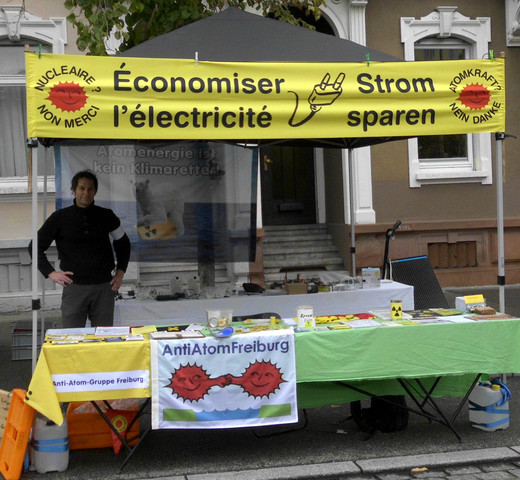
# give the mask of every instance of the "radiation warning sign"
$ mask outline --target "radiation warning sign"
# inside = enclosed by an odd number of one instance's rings
[[[392,299],[391,302],[391,319],[394,320],[401,320],[402,318],[402,300],[398,299]]]

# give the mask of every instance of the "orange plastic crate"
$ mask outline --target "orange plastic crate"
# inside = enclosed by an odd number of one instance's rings
[[[97,412],[75,413],[76,409],[86,402],[71,402],[67,408],[66,418],[68,426],[69,442],[69,449],[72,450],[113,447],[111,430],[102,417]],[[137,420],[126,434],[126,438],[132,438],[138,436],[140,432],[139,420]],[[137,439],[129,444],[132,446],[139,440]],[[137,406],[134,411],[137,413],[138,407],[138,403]]]
[[[0,471],[6,480],[18,480],[21,475],[24,461],[34,417],[35,410],[24,402],[26,391],[21,389],[13,389],[9,411],[0,449]]]

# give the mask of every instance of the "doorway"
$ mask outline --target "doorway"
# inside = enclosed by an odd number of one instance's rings
[[[279,225],[316,224],[315,174],[314,167],[314,149],[306,147],[289,147],[271,146],[260,148],[260,161],[262,200],[263,224],[267,226]]]
[[[317,219],[316,204],[314,149],[307,147],[287,147],[271,146],[260,148],[260,160],[263,224],[264,226],[284,225],[315,224]],[[318,20],[302,8],[291,7],[291,13],[297,18],[301,18],[307,23],[314,26],[317,32],[335,36],[335,32],[323,14]]]

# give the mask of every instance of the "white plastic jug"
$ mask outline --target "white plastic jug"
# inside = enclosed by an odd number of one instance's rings
[[[51,421],[41,414],[37,413],[34,420],[31,444],[32,461],[38,473],[44,473],[56,471],[62,472],[68,468],[69,456],[68,428],[65,418],[62,425],[58,425]]]
[[[511,394],[507,386],[498,379],[495,379],[491,382],[480,382],[474,388],[468,399],[469,403],[469,419],[472,426],[487,431],[492,431],[509,428],[509,401]]]

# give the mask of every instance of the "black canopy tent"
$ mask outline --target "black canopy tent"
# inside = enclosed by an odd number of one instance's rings
[[[230,7],[221,12],[165,34],[153,38],[122,52],[121,56],[137,57],[197,59],[201,61],[238,62],[274,62],[362,62],[367,60],[366,53],[370,54],[370,59],[376,61],[399,61],[400,59],[350,41],[247,12],[235,7]]]
[[[231,7],[219,13],[203,19],[171,32],[158,36],[123,52],[121,57],[164,58],[191,59],[195,61],[236,62],[372,62],[399,62],[403,60],[350,41],[253,14]],[[351,155],[352,149],[399,139],[403,139],[408,137],[352,137],[350,138],[315,138],[297,139],[275,138],[259,141],[255,139],[239,138],[233,141],[226,140],[227,143],[265,145],[272,144],[289,146],[294,145],[322,148],[334,148],[349,149],[350,208],[352,261],[352,269],[355,270],[355,224],[353,200],[352,163]],[[37,218],[37,175],[33,173],[33,218]],[[33,369],[35,364],[36,344],[36,307],[33,306]],[[503,262],[503,233],[500,237],[500,217],[499,219],[499,276]],[[37,268],[33,264],[33,304],[37,303]],[[499,218],[502,214],[502,195],[500,190],[497,195]],[[33,232],[33,257],[36,257],[36,232]],[[496,142],[500,147],[500,153],[497,145],[497,158],[501,156],[501,142]],[[37,158],[35,160],[33,172],[37,171]]]
[[[402,60],[387,54],[350,41],[244,11],[235,7],[230,7],[220,12],[178,29],[146,41],[121,53],[121,57],[162,58],[191,59],[195,61],[244,62],[364,62],[376,61],[393,62]],[[399,139],[405,137],[353,137],[349,138],[272,139],[259,141],[255,139],[240,138],[225,142],[243,145],[258,145],[305,146],[315,148],[335,148],[348,149],[352,266],[355,271],[355,231],[352,158],[351,149]],[[36,330],[38,302],[37,281],[37,268],[33,261],[32,281],[33,287],[33,370],[36,363]],[[33,258],[37,258],[36,250],[37,246],[37,175],[33,175],[32,187],[33,191]],[[39,138],[40,142],[47,146],[60,139]],[[33,170],[37,172],[37,155],[33,155]]]

